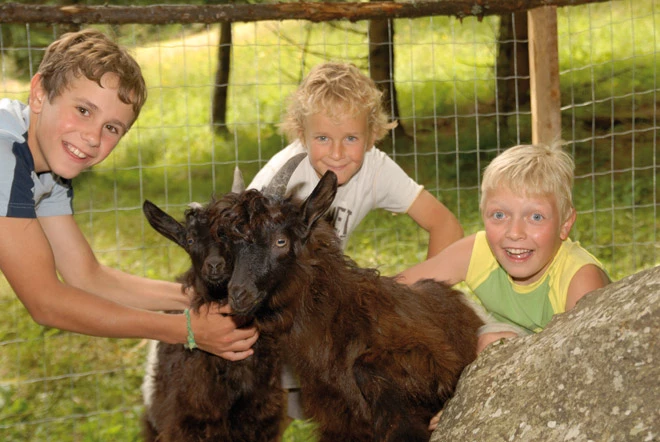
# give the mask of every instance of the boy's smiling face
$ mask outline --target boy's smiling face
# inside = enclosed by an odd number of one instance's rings
[[[337,174],[338,184],[342,185],[349,181],[361,168],[364,158],[365,152],[371,147],[372,139],[368,131],[367,116],[347,117],[338,121],[321,112],[307,117],[305,123],[305,131],[300,137],[304,142],[307,148],[310,162],[319,176],[323,175],[326,171],[331,170]]]
[[[498,262],[516,283],[524,285],[530,284],[538,280],[549,266],[561,245],[568,236],[575,219],[574,209],[566,221],[561,219],[554,196],[520,196],[513,193],[505,186],[500,185],[488,193],[483,212],[483,217],[487,239],[490,247]]]
[[[50,171],[64,178],[72,178],[94,165],[104,160],[111,152],[132,123],[135,116],[132,106],[121,101],[118,96],[118,79],[115,74],[107,73],[101,79],[101,86],[83,76],[72,78],[67,87],[55,98],[49,100],[46,92],[42,87],[39,74],[33,77],[30,95],[31,118],[28,136],[28,144],[35,162],[36,173]]]

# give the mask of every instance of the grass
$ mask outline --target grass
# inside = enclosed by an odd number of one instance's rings
[[[76,179],[76,219],[102,262],[139,275],[170,279],[188,267],[186,254],[151,229],[140,212],[143,199],[150,199],[176,215],[191,201],[202,201],[229,188],[234,165],[239,164],[248,181],[268,158],[286,144],[276,130],[285,99],[309,66],[326,59],[348,59],[364,66],[365,23],[317,24],[283,22],[235,25],[229,136],[215,136],[208,124],[217,30],[192,34],[185,28],[168,27],[168,39],[160,44],[152,40],[133,50],[144,69],[150,96],[139,121],[108,160]],[[568,103],[593,103],[564,110],[564,133],[576,141],[572,149],[577,162],[575,200],[579,215],[572,234],[603,261],[615,280],[658,263],[657,220],[658,191],[655,104],[652,93],[631,96],[631,92],[656,90],[657,61],[644,42],[653,41],[651,6],[617,3],[561,9],[559,30],[563,96]],[[459,21],[437,18],[396,21],[397,77],[403,124],[415,137],[382,144],[404,169],[438,196],[458,216],[468,234],[480,228],[477,191],[480,170],[500,149],[531,138],[528,112],[511,117],[509,132],[498,132],[497,118],[487,115],[492,108],[493,82],[478,80],[492,75],[497,19]],[[4,441],[139,441],[140,387],[146,351],[145,341],[89,338],[38,326],[30,319],[4,279],[0,277],[0,319],[5,324],[0,331],[0,438]],[[346,252],[364,266],[378,267],[383,274],[393,274],[425,258],[427,237],[409,218],[379,211],[369,214],[351,240]],[[287,431],[285,441],[310,440],[313,426],[296,420]],[[281,43],[289,38],[308,43],[304,53],[298,45]],[[19,91],[28,89],[24,80],[11,79]],[[611,122],[605,130],[594,123]],[[124,35],[125,44],[137,40]],[[631,53],[631,40],[639,50]]]

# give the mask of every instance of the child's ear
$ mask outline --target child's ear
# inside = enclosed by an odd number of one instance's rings
[[[567,239],[569,235],[573,225],[575,223],[577,215],[575,209],[571,208],[569,214],[567,218],[564,222],[561,227],[560,234],[560,238],[562,241]]]
[[[32,111],[37,113],[41,112],[42,106],[43,108],[44,101],[48,99],[45,91],[42,84],[42,80],[41,75],[38,73],[32,77],[30,85],[30,91],[28,103]]]

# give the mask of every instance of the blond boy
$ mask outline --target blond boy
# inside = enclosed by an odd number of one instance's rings
[[[385,153],[373,146],[398,123],[389,121],[382,105],[382,94],[371,79],[351,63],[322,63],[313,68],[292,96],[281,128],[292,143],[274,156],[259,172],[248,187],[259,189],[268,184],[276,172],[287,160],[298,153],[307,152],[308,156],[295,171],[288,184],[287,193],[303,198],[309,195],[326,171],[331,170],[337,174],[339,187],[335,200],[330,210],[336,230],[345,247],[350,235],[370,210],[379,208],[398,213],[406,213],[421,227],[429,233],[428,257],[433,256],[448,245],[463,236],[463,231],[455,216],[430,193],[414,181]]]
[[[585,294],[608,284],[610,280],[601,263],[577,243],[570,240],[569,233],[576,219],[572,198],[574,164],[572,158],[557,145],[519,145],[506,150],[492,161],[485,170],[482,182],[480,207],[485,229],[456,242],[434,257],[401,273],[401,282],[412,283],[423,278],[433,278],[453,285],[464,281],[477,297],[483,306],[486,323],[479,331],[478,353],[497,340],[540,332],[554,315],[570,310]],[[434,430],[439,421],[441,412],[430,421],[429,429]]]
[[[464,281],[475,294],[492,318],[480,331],[478,353],[495,340],[538,332],[543,329],[554,315],[571,309],[583,295],[609,283],[609,278],[601,263],[576,242],[571,241],[569,234],[576,219],[572,198],[574,164],[572,158],[557,145],[519,145],[506,150],[489,164],[484,172],[480,207],[485,229],[458,241],[433,258],[401,273],[402,282],[411,283],[422,278],[432,278],[454,284]]]
[[[326,171],[331,170],[337,174],[339,187],[330,212],[337,233],[345,247],[351,234],[370,210],[379,208],[398,213],[406,213],[421,227],[429,233],[428,257],[432,256],[464,235],[457,218],[430,193],[414,181],[385,153],[373,146],[398,124],[389,121],[382,105],[382,94],[371,79],[352,64],[331,62],[321,64],[313,68],[291,97],[286,115],[280,127],[292,143],[274,156],[259,172],[248,187],[260,189],[267,185],[276,173],[291,157],[304,152],[308,154],[292,175],[287,187],[287,194],[303,198],[308,196]],[[287,366],[283,378],[283,387],[288,390],[288,415],[293,418],[303,418],[299,396],[298,382]]]
[[[98,262],[73,217],[71,180],[83,171],[104,160],[135,122],[146,99],[146,88],[139,66],[128,53],[101,33],[92,29],[64,35],[48,47],[38,71],[30,81],[29,106],[16,100],[0,99],[0,269],[34,320],[42,325],[94,336],[121,338],[149,338],[171,343],[187,344],[191,336],[202,349],[232,360],[243,359],[252,353],[251,346],[257,338],[256,329],[238,330],[230,318],[222,316],[218,310],[205,311],[188,318],[183,315],[166,315],[157,311],[187,309],[189,301],[180,284],[137,277],[105,266]]]

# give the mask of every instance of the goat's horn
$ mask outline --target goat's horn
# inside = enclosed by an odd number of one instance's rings
[[[265,195],[284,196],[288,183],[293,173],[303,159],[307,156],[306,152],[296,155],[288,160],[278,171],[266,188],[262,191]]]
[[[245,184],[243,176],[238,166],[236,166],[234,172],[233,182],[231,190],[234,193],[240,193],[244,191],[245,191]]]
[[[190,202],[188,205],[189,208],[191,209],[198,210],[203,208],[203,206],[201,203],[197,202]]]

